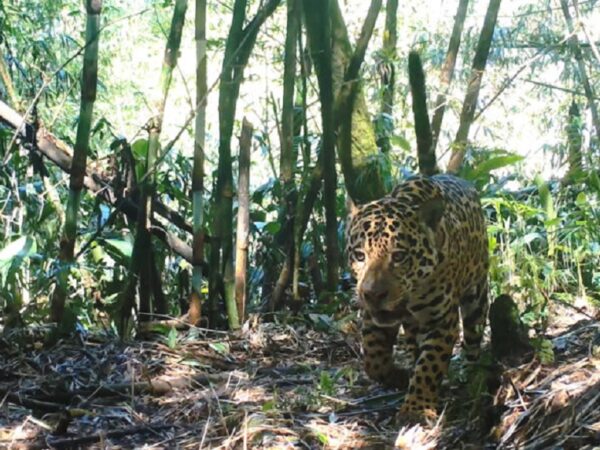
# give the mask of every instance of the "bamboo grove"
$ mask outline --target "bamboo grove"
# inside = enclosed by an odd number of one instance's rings
[[[490,186],[491,171],[523,161],[509,152],[478,153],[472,138],[479,119],[533,62],[556,52],[577,81],[568,115],[567,179],[593,184],[598,176],[589,162],[597,155],[600,130],[596,93],[600,80],[590,71],[589,58],[598,58],[595,42],[580,42],[582,22],[578,1],[559,0],[565,33],[534,48],[534,56],[519,66],[515,77],[505,77],[494,95],[480,96],[490,62],[498,66],[497,52],[506,30],[497,26],[502,0],[489,0],[476,28],[464,30],[473,2],[458,0],[451,29],[444,30],[443,55],[438,55],[436,76],[425,76],[432,65],[426,45],[403,43],[399,28],[405,2],[372,0],[366,4],[359,24],[349,27],[340,0],[237,0],[230,2],[218,63],[208,58],[217,38],[210,35],[213,7],[205,0],[175,0],[160,8],[171,16],[160,37],[164,53],[151,56],[160,71],[144,114],[138,113],[139,132],[131,139],[107,130],[102,149],[96,136],[110,118],[98,116],[98,92],[104,91],[102,51],[106,34],[119,25],[107,0],[85,0],[79,28],[86,33],[76,49],[46,72],[41,82],[23,82],[15,52],[15,17],[4,5],[0,68],[0,105],[3,211],[15,213],[7,225],[1,266],[5,315],[22,324],[32,273],[47,275],[33,296],[42,298],[38,314],[64,332],[73,331],[82,315],[102,317],[125,338],[146,322],[177,318],[176,322],[237,330],[253,311],[271,317],[285,311],[335,311],[349,303],[349,282],[342,249],[346,199],[361,204],[384,196],[403,175],[399,167],[427,174],[445,171],[471,178],[482,189]],[[281,46],[276,97],[258,116],[239,106],[252,57],[264,50],[262,40],[266,24],[278,20]],[[67,94],[79,100],[74,142],[65,139],[44,116],[48,93],[74,62],[80,61],[80,84],[73,83]],[[34,245],[23,225],[27,211],[20,188],[27,178],[47,193],[49,214],[56,221]],[[173,91],[181,82],[180,60],[194,58],[195,75],[185,108],[178,108],[179,129],[163,129]],[[546,219],[544,232],[550,249],[557,233],[551,186],[536,181]],[[268,184],[258,187],[252,183],[258,160],[272,175]],[[182,53],[182,35],[192,26],[196,54]],[[394,118],[395,111],[409,104],[413,115],[399,124]],[[216,104],[218,129],[208,129],[210,101]],[[273,118],[275,132],[265,132],[261,114]],[[50,185],[61,177],[68,177],[68,191]],[[415,85],[402,84],[408,69],[417,75]],[[595,259],[589,255],[580,259],[582,274]],[[582,123],[589,110],[588,138],[582,139]],[[183,145],[189,146],[185,162],[176,166]],[[457,61],[464,66],[462,79],[456,76]],[[448,124],[449,108],[454,108],[456,120]],[[373,40],[376,28],[381,28],[381,43]],[[506,214],[506,207],[498,206],[494,214]],[[449,144],[440,149],[443,131]],[[9,270],[21,275],[11,278],[4,272]],[[461,84],[461,98],[452,95]],[[214,155],[206,152],[210,144],[216,148]],[[428,103],[427,92],[437,93]]]

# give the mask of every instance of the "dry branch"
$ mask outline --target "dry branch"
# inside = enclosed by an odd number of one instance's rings
[[[66,173],[70,173],[72,161],[72,149],[64,142],[42,127],[37,130],[35,138],[35,147],[40,153]],[[137,216],[137,205],[129,199],[118,199],[110,186],[99,173],[93,171],[87,166],[83,186],[93,194],[98,196],[127,215],[130,219],[135,220]],[[156,213],[183,231],[191,233],[192,228],[180,214],[155,199],[153,203],[153,208]],[[159,236],[174,252],[191,262],[192,249],[177,236],[163,229]],[[15,129],[23,124],[23,117],[4,102],[0,101],[0,121]],[[31,125],[25,124],[19,132],[21,138],[26,142],[33,142],[32,129]],[[152,222],[154,226],[162,229],[160,222],[153,218]]]

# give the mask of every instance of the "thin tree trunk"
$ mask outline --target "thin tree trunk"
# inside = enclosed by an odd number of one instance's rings
[[[322,125],[321,152],[323,154],[324,184],[323,198],[325,207],[326,231],[327,289],[331,296],[337,289],[339,265],[339,252],[337,236],[336,200],[337,178],[335,164],[335,137],[334,132],[332,62],[330,21],[328,20],[329,0],[304,0],[307,33],[310,45],[313,60],[317,68]]]
[[[568,157],[568,170],[563,179],[563,184],[568,184],[572,182],[581,171],[583,164],[581,128],[581,117],[577,103],[573,100],[568,112],[568,123],[566,128]]]
[[[360,79],[359,81],[359,72],[382,4],[382,0],[372,0],[354,52],[350,58],[343,78],[344,82],[338,91],[335,103],[335,128],[339,127],[338,152],[346,186],[349,196],[355,201],[360,203],[383,196],[384,192],[377,191],[384,186],[379,186],[375,184],[364,184],[363,179],[367,176],[380,178],[378,171],[372,172],[379,164],[372,165],[373,161],[361,168],[356,166],[355,153],[353,149],[355,124],[357,117],[355,113],[355,103],[358,99]]]
[[[138,281],[140,282],[140,314],[145,320],[151,319],[151,309],[150,294],[152,287],[151,275],[152,270],[149,265],[152,260],[151,236],[150,232],[152,211],[151,207],[155,189],[155,167],[159,146],[159,142],[165,107],[172,79],[173,71],[176,67],[187,5],[187,0],[176,0],[162,66],[160,84],[160,99],[157,105],[157,113],[150,121],[148,126],[149,132],[148,150],[146,160],[146,175],[141,183],[140,204],[134,244],[132,252],[129,280],[121,294],[120,305],[119,331],[122,337],[127,333],[130,318],[135,299],[135,287]]]
[[[297,159],[297,151],[294,145],[294,96],[296,69],[297,44],[300,27],[300,6],[298,0],[287,0],[287,17],[284,62],[283,88],[282,101],[280,175],[280,181],[283,189],[280,221],[283,225],[279,234],[284,256],[284,262],[271,297],[270,310],[273,311],[281,307],[284,293],[289,283],[290,276],[293,270],[294,252],[293,239],[288,239],[293,233],[295,213],[294,209],[297,199],[297,192],[294,180],[294,170]]]
[[[250,220],[250,195],[249,191],[250,177],[250,158],[253,128],[252,124],[244,118],[243,121],[240,142],[239,165],[238,188],[238,208],[236,242],[235,291],[235,304],[230,306],[227,311],[232,310],[229,314],[236,313],[239,317],[239,322],[243,323],[245,319],[247,290],[247,267]],[[237,304],[237,311],[233,310]]]
[[[410,88],[412,96],[412,108],[414,116],[415,128],[417,143],[418,164],[420,173],[430,176],[438,172],[435,152],[432,143],[432,135],[427,107],[425,76],[418,52],[410,51],[408,60]]]
[[[387,0],[386,9],[385,27],[383,36],[382,59],[379,63],[378,70],[381,80],[382,91],[381,106],[381,114],[386,116],[386,120],[393,121],[394,92],[395,90],[396,70],[395,66],[397,58],[397,20],[398,0]],[[390,136],[393,130],[384,130],[384,135],[381,139],[380,147],[384,153],[388,153],[391,149]]]
[[[471,76],[467,89],[460,117],[459,127],[454,142],[451,157],[447,169],[449,173],[457,173],[462,164],[466,150],[468,135],[474,116],[482,80],[490,49],[494,30],[500,6],[501,0],[490,0],[474,57]]]
[[[591,83],[590,83],[577,36],[574,32],[574,24],[569,10],[569,6],[567,0],[560,0],[561,6],[565,19],[567,25],[567,29],[571,36],[568,40],[568,44],[572,52],[575,57],[579,74],[592,115],[592,119],[598,141],[600,144],[600,116],[595,102],[594,101],[594,92]]]
[[[303,237],[308,221],[308,216],[304,222],[304,210],[308,210],[309,216],[312,209],[314,201],[320,188],[322,176],[322,166],[318,159],[314,169],[310,170],[311,152],[311,143],[309,139],[308,116],[307,112],[308,108],[308,78],[310,70],[310,60],[307,46],[303,44],[302,33],[298,32],[298,52],[300,56],[300,89],[301,117],[295,134],[299,136],[302,132],[302,156],[303,168],[299,190],[297,195],[293,225],[293,261],[290,267],[292,274],[292,297],[293,305],[292,310],[299,311],[301,304],[301,298],[299,290],[301,257],[300,253]],[[315,192],[312,199],[309,195],[309,184],[314,186]],[[317,181],[309,183],[305,180],[313,180],[314,172],[319,172]]]
[[[203,216],[204,210],[204,159],[206,115],[207,78],[206,39],[206,16],[207,4],[206,0],[196,0],[195,23],[196,55],[196,104],[198,108],[195,119],[194,163],[192,177],[193,250],[192,273],[192,291],[190,295],[188,317],[190,323],[195,324],[199,322],[201,314],[202,292],[202,267],[204,248]]]
[[[93,113],[93,108],[96,97],[97,83],[99,37],[100,27],[100,16],[102,5],[101,0],[86,0],[85,4],[87,16],[86,23],[86,40],[88,44],[84,51],[81,91],[80,111],[76,139],[71,167],[69,196],[67,204],[65,225],[60,243],[60,249],[59,258],[61,262],[61,267],[58,277],[56,287],[51,299],[50,312],[50,320],[54,322],[62,322],[68,286],[69,267],[74,258],[74,250],[77,232],[77,218],[79,210],[81,193],[83,188]]]
[[[351,135],[350,143],[351,147],[351,159],[354,176],[346,176],[346,170],[343,170],[345,183],[353,182],[359,186],[355,189],[353,186],[345,185],[359,194],[355,201],[364,202],[379,198],[387,192],[384,183],[385,174],[381,173],[381,166],[378,161],[380,154],[377,144],[374,129],[362,89],[359,85],[355,91],[351,90],[355,97],[353,101]],[[332,68],[334,92],[337,104],[337,99],[340,90],[346,79],[345,74],[353,53],[346,26],[337,0],[330,0],[330,10],[332,41]],[[348,138],[346,142],[340,142],[338,150],[348,147]],[[373,11],[374,5],[372,1],[369,11]],[[378,1],[379,5],[378,12],[382,3]],[[340,132],[340,139],[344,135]],[[342,160],[342,155],[340,155],[340,163]],[[365,25],[362,30],[367,30]]]
[[[321,152],[314,167],[310,173],[309,179],[304,185],[302,191],[298,197],[298,201],[296,207],[296,219],[294,222],[294,233],[293,237],[294,243],[293,284],[293,299],[295,303],[301,301],[299,290],[299,286],[301,255],[301,248],[303,240],[313,208],[322,184],[324,169],[324,154]],[[297,306],[292,309],[297,310]]]
[[[447,102],[447,96],[453,77],[463,29],[468,7],[469,0],[460,0],[455,17],[455,20],[448,47],[445,60],[442,68],[440,80],[440,92],[437,97],[434,108],[434,113],[431,124],[433,140],[432,147],[434,152],[438,141]]]
[[[233,246],[233,187],[231,141],[238,97],[244,71],[253,48],[261,25],[274,11],[281,0],[270,0],[263,4],[253,19],[244,27],[247,0],[236,0],[234,4],[232,22],[226,44],[219,93],[219,155],[216,186],[213,202],[213,225],[214,235],[211,240],[211,246],[209,286],[209,319],[212,324],[216,321],[216,300],[221,289],[225,297],[225,305],[235,302],[235,287],[232,250]],[[236,318],[228,317],[229,328],[238,328],[239,324],[232,321]],[[219,270],[221,271],[223,283],[221,285]]]

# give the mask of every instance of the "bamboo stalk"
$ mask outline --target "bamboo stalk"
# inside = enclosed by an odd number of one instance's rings
[[[50,305],[50,321],[62,323],[67,293],[69,267],[74,258],[74,250],[77,233],[77,219],[86,170],[86,162],[89,149],[89,141],[92,123],[94,102],[96,98],[98,63],[98,55],[100,24],[100,15],[102,7],[102,0],[86,0],[86,40],[87,44],[84,50],[79,119],[73,156],[71,163],[69,193],[66,210],[65,224],[60,242],[59,260],[61,261],[61,266],[58,274],[56,288],[51,298]]]
[[[294,179],[294,170],[299,153],[294,145],[294,98],[296,67],[297,47],[300,28],[300,20],[299,16],[300,6],[298,0],[287,0],[287,14],[282,101],[281,122],[281,138],[280,177],[282,188],[280,222],[282,226],[278,236],[278,242],[283,242],[282,249],[284,256],[283,265],[271,296],[270,309],[273,311],[280,308],[285,290],[289,283],[294,257],[294,250],[293,239],[288,239],[293,233],[293,225],[295,214],[295,206],[297,199],[297,191]]]
[[[387,0],[386,6],[385,27],[383,35],[383,40],[382,51],[383,55],[382,60],[379,64],[379,74],[381,78],[382,93],[380,110],[382,115],[387,115],[392,120],[393,115],[394,97],[396,76],[397,42],[397,20],[398,0]],[[381,138],[381,148],[384,153],[391,151],[390,137],[392,130]]]
[[[193,250],[192,289],[188,318],[191,323],[197,323],[200,318],[202,295],[202,265],[204,250],[204,235],[203,231],[204,211],[204,158],[206,115],[207,81],[206,34],[206,12],[207,4],[206,0],[196,0],[195,25],[196,53],[196,103],[198,107],[195,122],[194,162],[192,177]]]
[[[475,111],[483,77],[487,61],[500,6],[502,0],[490,0],[477,46],[475,55],[473,61],[471,76],[467,89],[460,117],[459,127],[453,145],[452,154],[447,169],[449,173],[457,173],[462,164],[466,150],[469,131],[474,119]]]
[[[560,0],[560,3],[570,36],[567,42],[575,58],[580,77],[592,116],[592,121],[595,129],[598,142],[600,142],[600,116],[595,102],[594,101],[594,92],[588,76],[577,35],[574,31],[575,29],[567,0]]]
[[[238,209],[236,239],[235,294],[235,304],[228,306],[228,315],[236,314],[238,317],[237,323],[242,323],[245,319],[245,315],[247,291],[247,267],[250,220],[250,194],[249,190],[250,180],[250,158],[253,128],[252,124],[244,117],[240,139],[239,162],[238,191]],[[234,309],[237,304],[236,311]]]
[[[150,231],[152,212],[151,207],[155,189],[155,171],[141,182],[140,192],[141,191],[135,240],[132,254],[129,279],[123,291],[119,300],[121,315],[118,326],[120,335],[124,336],[127,331],[135,298],[135,288],[139,280],[140,286],[140,313],[145,313],[145,318],[151,318],[151,312],[150,294],[152,290],[151,269],[149,265],[152,261],[151,254],[152,246]],[[160,145],[159,141],[165,107],[172,79],[173,70],[176,66],[187,5],[187,0],[176,0],[169,34],[164,55],[159,86],[160,92],[160,97],[156,107],[156,115],[149,121],[148,128],[149,133],[148,148],[146,160],[146,172],[151,171],[155,163]]]
[[[234,193],[231,148],[231,141],[238,98],[244,72],[261,26],[274,11],[282,0],[269,0],[262,4],[253,19],[245,26],[247,0],[236,0],[233,7],[232,21],[225,48],[219,93],[219,152],[216,187],[214,192],[212,209],[214,237],[211,239],[208,307],[209,311],[209,322],[214,323],[217,318],[217,299],[220,293],[224,293],[225,305],[235,301],[235,286],[233,262],[233,197]],[[228,317],[230,327],[235,328],[240,325],[232,323],[233,317]]]
[[[321,141],[321,152],[323,156],[324,181],[323,194],[323,200],[325,208],[326,230],[327,287],[329,294],[333,295],[337,288],[339,265],[339,251],[337,237],[336,192],[337,186],[337,175],[335,165],[334,103],[333,92],[331,30],[330,23],[328,19],[329,1],[317,0],[304,0],[307,32],[313,60],[318,68],[317,74],[321,107],[322,134]],[[348,71],[356,65],[352,58]]]
[[[431,124],[433,141],[432,144],[433,151],[435,151],[438,141],[447,102],[447,95],[453,78],[458,52],[460,45],[462,32],[467,13],[469,0],[460,0],[455,17],[455,20],[443,66],[442,67],[440,81],[440,92],[437,97],[434,108],[434,113]]]
[[[420,58],[417,52],[413,51],[409,53],[409,79],[412,98],[412,108],[414,116],[415,128],[417,143],[418,164],[420,173],[429,176],[438,172],[435,151],[432,144],[432,134],[427,107],[425,77]]]

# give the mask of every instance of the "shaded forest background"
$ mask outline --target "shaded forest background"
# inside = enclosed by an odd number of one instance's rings
[[[312,320],[342,320],[353,313],[351,283],[342,252],[347,197],[362,203],[380,197],[408,175],[426,169],[426,156],[416,148],[436,151],[438,169],[456,172],[479,187],[489,222],[492,294],[508,293],[516,299],[523,322],[542,334],[550,320],[552,303],[580,305],[600,300],[600,205],[598,93],[600,86],[599,24],[600,8],[596,1],[432,2],[431,7],[394,1],[246,1],[224,2],[148,1],[3,1],[0,5],[0,180],[0,298],[5,328],[52,321],[63,331],[100,329],[128,337],[139,323],[173,318],[214,328],[237,328],[252,313],[310,312]],[[425,73],[432,141],[417,146],[413,109],[420,101],[411,95],[406,67],[410,50],[420,53]],[[457,46],[455,66],[451,73],[453,44]]]

